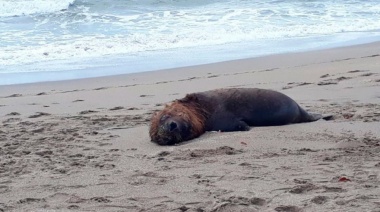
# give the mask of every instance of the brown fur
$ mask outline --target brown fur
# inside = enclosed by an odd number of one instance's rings
[[[190,101],[191,97],[187,96],[189,98],[185,100],[177,100],[166,106],[163,110],[153,115],[152,119],[149,133],[152,140],[158,140],[162,136],[162,132],[160,130],[160,121],[161,117],[165,115],[170,116],[178,116],[182,118],[185,122],[191,123],[191,136],[185,140],[187,140],[195,138],[199,136],[205,132],[206,114],[207,112],[201,108],[195,103]]]

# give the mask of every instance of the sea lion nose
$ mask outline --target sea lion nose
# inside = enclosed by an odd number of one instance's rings
[[[171,132],[175,130],[176,128],[177,130],[177,123],[173,121],[171,123],[170,121],[169,128],[170,133]]]

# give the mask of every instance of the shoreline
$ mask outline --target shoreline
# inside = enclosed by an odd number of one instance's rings
[[[127,70],[127,68],[122,68],[115,66],[108,66],[91,68],[87,68],[80,70],[76,69],[68,71],[56,71],[30,72],[8,73],[4,73],[0,74],[3,80],[0,79],[0,86],[15,85],[50,82],[65,81],[87,79],[92,78],[107,77],[136,74],[148,72],[148,73],[152,72],[176,69],[180,69],[213,64],[226,63],[236,61],[241,61],[250,60],[256,58],[261,58],[291,54],[301,54],[309,52],[329,50],[343,48],[347,48],[364,45],[369,45],[380,42],[377,36],[363,40],[359,39],[339,44],[331,44],[321,47],[313,48],[306,50],[290,51],[290,52],[261,55],[237,59],[232,59],[214,62],[195,62],[195,64],[186,65],[185,63],[178,67],[172,67],[166,63],[161,63],[157,69],[151,68],[142,68],[140,67],[134,70]],[[150,65],[158,64],[157,60]],[[123,59],[119,59],[118,61]]]
[[[380,129],[380,42],[368,44],[307,52],[282,54],[203,65],[132,74],[73,80],[0,86],[0,196],[0,211],[108,211],[197,211],[216,212],[239,211],[284,211],[289,212],[312,211],[377,211],[379,206]],[[159,146],[152,143],[148,134],[150,118],[154,112],[163,108],[165,104],[193,92],[233,87],[256,87],[276,90],[288,95],[308,111],[334,115],[334,120],[272,127],[254,127],[250,131],[229,133],[209,132],[194,140],[175,146]]]

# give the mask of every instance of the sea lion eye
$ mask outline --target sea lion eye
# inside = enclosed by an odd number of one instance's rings
[[[163,121],[169,117],[168,115],[164,115],[161,117],[161,121]]]

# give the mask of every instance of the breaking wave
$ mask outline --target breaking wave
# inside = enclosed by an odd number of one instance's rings
[[[41,13],[52,13],[58,11],[67,9],[71,5],[76,1],[74,0],[33,0],[4,0],[0,2],[0,16],[6,17],[9,16],[20,16]]]

